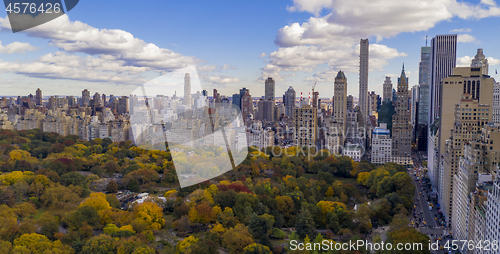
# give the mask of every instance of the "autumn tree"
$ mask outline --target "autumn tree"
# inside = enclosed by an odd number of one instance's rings
[[[134,207],[134,217],[138,220],[144,221],[152,229],[158,230],[159,229],[165,225],[165,221],[163,218],[163,210],[155,203],[149,202],[146,202]]]
[[[223,245],[229,250],[231,254],[242,253],[244,248],[250,244],[254,243],[252,236],[249,232],[247,227],[242,224],[237,224],[235,227],[226,231],[223,236]]]
[[[270,254],[272,253],[269,247],[261,244],[255,243],[249,245],[243,249],[243,254]]]
[[[118,241],[108,235],[102,234],[100,236],[96,236],[89,239],[83,247],[81,253],[81,254],[112,253],[117,253]]]
[[[55,238],[54,234],[59,232],[59,223],[56,218],[49,213],[47,212],[46,212],[42,214],[38,220],[38,223],[41,228],[41,233],[51,240],[55,240]]]
[[[93,207],[96,211],[106,210],[111,208],[110,204],[109,203],[106,198],[105,194],[101,192],[97,192],[95,193],[91,193],[90,196],[80,203],[79,208],[85,206],[89,206]]]
[[[215,220],[215,218],[212,207],[207,203],[202,203],[191,208],[189,212],[189,218],[191,222],[196,223],[206,224]]]

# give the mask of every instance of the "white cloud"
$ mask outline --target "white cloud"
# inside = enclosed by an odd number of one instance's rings
[[[494,6],[496,6],[496,4],[494,0],[481,0],[481,3],[485,5]]]
[[[95,82],[108,82],[124,84],[141,84],[145,81],[139,74],[143,73],[148,68],[144,67],[138,67],[126,65],[125,61],[110,60],[105,58],[88,56],[83,57],[63,52],[56,52],[47,54],[40,57],[37,61],[28,63],[12,62],[4,62],[0,61],[0,72],[4,73],[8,72],[33,77],[55,79],[64,79],[81,80]]]
[[[460,34],[458,35],[457,36],[457,42],[467,43],[476,42],[477,44],[477,41],[475,37],[468,34]]]
[[[0,42],[0,53],[12,54],[16,53],[23,54],[30,51],[35,51],[39,49],[39,48],[33,46],[28,43],[16,42],[11,43],[5,46],[2,45],[1,40]]]
[[[458,57],[457,60],[457,67],[465,67],[470,66],[471,62],[471,61],[473,57],[468,56],[464,56],[462,57]]]
[[[331,68],[336,70],[357,71],[358,67],[359,51],[355,50],[360,38],[375,38],[378,43],[385,38],[389,38],[404,32],[412,32],[425,31],[435,26],[438,22],[450,20],[455,17],[466,19],[477,19],[494,16],[500,16],[500,8],[494,5],[481,4],[477,5],[449,0],[396,1],[378,0],[352,0],[348,1],[336,0],[293,0],[293,5],[286,8],[291,12],[308,12],[315,15],[303,23],[292,23],[279,29],[274,42],[281,48],[269,54],[269,62],[262,70],[261,79],[270,75],[280,79],[280,73],[290,71],[311,71],[319,65],[326,63]],[[370,68],[380,70],[388,63],[387,59],[404,55],[395,49],[376,43],[379,48],[370,54]],[[460,42],[478,42],[475,38],[468,34],[459,36]],[[381,52],[377,57],[376,52]],[[319,77],[323,73],[318,73]]]
[[[463,33],[472,32],[472,29],[468,28],[464,28],[460,29],[455,29],[448,31],[451,33]]]
[[[263,53],[260,54],[259,57],[260,58],[267,56],[267,54],[263,52]]]
[[[492,57],[487,57],[488,63],[490,66],[497,65],[500,63],[500,60],[498,59],[496,59]]]
[[[214,84],[226,84],[239,83],[241,80],[237,78],[233,77],[226,76],[222,75],[212,75],[204,78],[206,80]]]
[[[50,39],[50,44],[68,52],[77,52],[92,55],[98,55],[110,60],[125,61],[129,66],[147,67],[157,71],[171,71],[201,62],[200,60],[190,56],[185,56],[165,48],[161,48],[154,44],[146,42],[133,36],[131,33],[118,29],[99,29],[79,21],[70,21],[67,15],[64,15],[49,22],[24,31],[28,36],[40,38]],[[4,30],[10,29],[8,18],[0,18],[0,27]],[[28,19],[37,19],[40,15],[34,18],[29,15],[23,15]]]
[[[225,64],[219,68],[223,70],[226,69],[236,69],[236,67],[228,64]]]

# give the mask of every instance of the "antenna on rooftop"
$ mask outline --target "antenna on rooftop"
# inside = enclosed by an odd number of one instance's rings
[[[425,44],[427,48],[428,43],[427,42],[428,42],[427,39],[427,34],[426,36],[426,44]]]

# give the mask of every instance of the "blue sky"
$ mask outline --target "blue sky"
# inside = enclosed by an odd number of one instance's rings
[[[483,48],[486,56],[490,58],[490,75],[495,76],[494,72],[500,62],[499,41],[500,9],[494,0],[459,2],[452,0],[420,1],[354,0],[236,1],[149,1],[142,3],[135,1],[82,1],[67,15],[40,26],[18,33],[12,33],[6,15],[0,17],[0,95],[28,95],[40,87],[46,95],[81,95],[81,90],[87,88],[94,92],[119,95],[126,95],[142,84],[164,73],[196,64],[200,75],[202,86],[209,91],[216,87],[222,94],[229,95],[246,86],[254,97],[264,94],[263,80],[269,76],[276,78],[276,95],[280,97],[290,85],[307,96],[313,83],[318,81],[316,91],[320,91],[320,97],[331,97],[333,93],[333,79],[340,68],[345,71],[348,79],[348,93],[358,96],[358,43],[361,38],[370,38],[370,62],[369,89],[381,94],[384,77],[390,74],[394,84],[404,62],[412,86],[417,84],[420,47],[425,45],[425,36],[431,38],[438,34],[458,33],[459,37],[457,52],[457,65],[468,65],[478,48]]]

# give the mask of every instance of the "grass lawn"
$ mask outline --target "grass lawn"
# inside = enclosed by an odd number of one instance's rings
[[[174,216],[172,215],[164,215],[163,217],[165,221],[165,228],[170,229],[172,229],[172,224],[174,220]]]

